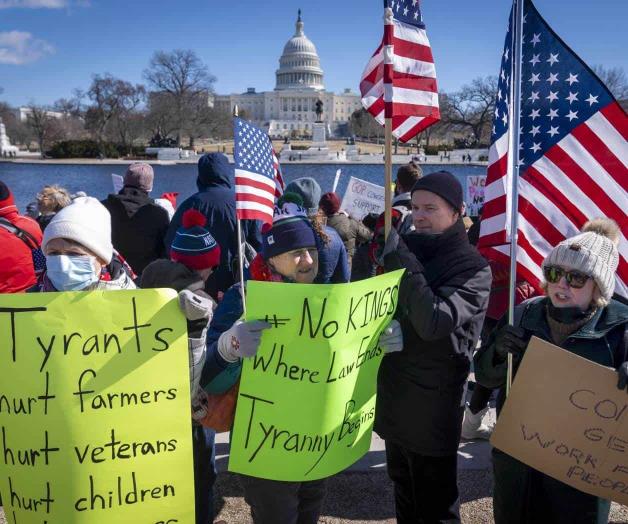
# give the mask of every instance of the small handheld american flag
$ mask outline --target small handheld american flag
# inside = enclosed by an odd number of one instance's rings
[[[266,133],[249,122],[235,117],[234,122],[234,151],[236,198],[236,210],[238,219],[255,219],[272,224],[275,200],[283,194],[284,186],[278,159],[273,149],[271,141]]]
[[[383,39],[364,70],[360,85],[363,107],[383,126],[386,118],[392,118],[392,134],[401,141],[406,142],[440,119],[436,74],[432,52],[425,28],[418,0],[385,0],[385,26]]]
[[[628,204],[628,117],[606,87],[589,68],[556,34],[538,12],[530,0],[524,0],[521,82],[520,141],[519,152],[512,152],[513,82],[517,81],[513,74],[513,42],[514,10],[506,39],[499,79],[490,151],[479,247],[486,256],[508,264],[510,259],[511,217],[510,195],[513,175],[509,168],[511,155],[517,154],[520,177],[515,181],[518,191],[517,240],[517,274],[538,288],[542,278],[541,263],[553,247],[561,241],[576,234],[588,219],[607,216],[619,224],[622,234],[619,246],[620,261],[617,273],[617,292],[628,297],[628,244],[625,237],[628,226],[626,211]]]

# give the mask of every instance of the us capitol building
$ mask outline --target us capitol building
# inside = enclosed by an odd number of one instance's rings
[[[328,136],[347,136],[349,133],[347,124],[353,112],[361,108],[360,96],[347,89],[341,94],[325,91],[323,75],[319,57],[315,46],[304,33],[304,24],[299,10],[295,34],[284,46],[283,53],[279,60],[280,66],[276,73],[276,86],[273,92],[256,92],[255,88],[248,88],[244,94],[213,95],[213,107],[231,112],[236,104],[242,116],[265,130],[272,136],[311,135],[313,124],[316,120],[316,104],[319,99],[323,105],[323,113],[322,120],[326,125]]]

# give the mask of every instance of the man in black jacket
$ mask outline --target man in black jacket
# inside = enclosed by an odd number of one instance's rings
[[[381,254],[386,272],[402,268],[407,270],[400,287],[396,319],[400,323],[403,335],[403,351],[385,356],[379,371],[375,429],[386,442],[388,475],[394,481],[397,522],[401,524],[447,522],[459,522],[459,510],[457,480],[457,451],[460,439],[464,405],[464,393],[473,351],[479,337],[487,305],[491,282],[491,272],[485,259],[469,244],[461,217],[463,203],[462,188],[457,179],[448,172],[439,172],[422,177],[412,189],[412,214],[415,232],[399,237],[393,229]]]
[[[167,211],[156,203],[149,195],[153,188],[154,172],[152,167],[146,163],[134,163],[129,166],[124,177],[124,186],[118,194],[111,194],[101,203],[107,208],[111,215],[112,239],[113,246],[125,259],[135,272],[139,276],[150,262],[167,256],[164,240],[169,224],[169,217]]]

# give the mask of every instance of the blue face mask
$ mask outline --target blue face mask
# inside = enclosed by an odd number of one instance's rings
[[[46,274],[54,286],[59,291],[77,291],[82,290],[94,283],[98,281],[98,277],[95,273],[92,257],[87,255],[50,255],[46,257],[47,270]]]

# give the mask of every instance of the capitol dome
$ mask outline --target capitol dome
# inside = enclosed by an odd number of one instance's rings
[[[303,89],[324,90],[323,77],[323,72],[320,66],[320,60],[315,46],[303,32],[304,25],[301,16],[301,10],[299,10],[295,34],[285,45],[280,60],[280,66],[276,73],[276,85],[275,90]]]

